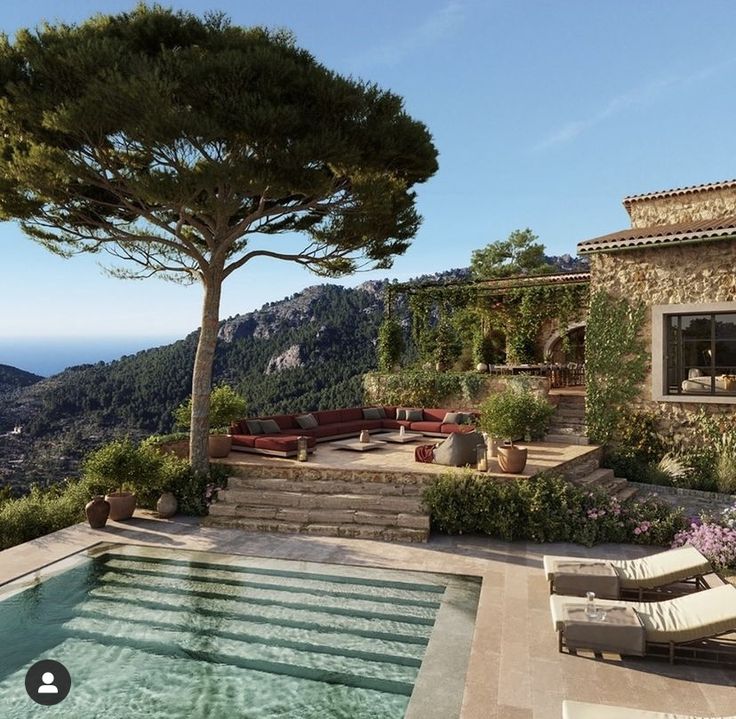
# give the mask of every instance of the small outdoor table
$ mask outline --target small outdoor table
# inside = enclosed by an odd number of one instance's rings
[[[405,432],[403,435],[398,432],[392,432],[390,433],[383,433],[379,435],[381,441],[392,443],[403,444],[409,443],[423,439],[424,435],[418,432]]]
[[[587,617],[584,604],[573,604],[564,606],[563,619],[563,627],[559,637],[559,648],[562,652],[563,639],[569,651],[585,649],[597,652],[609,652],[624,655],[645,656],[646,636],[644,627],[638,615],[632,608],[624,606],[601,608],[597,618]]]
[[[596,597],[612,599],[618,599],[620,595],[620,582],[619,577],[612,565],[606,562],[578,562],[566,560],[557,562],[554,566],[555,570],[552,582],[552,587],[555,593],[570,596],[584,596],[588,592],[594,592]]]

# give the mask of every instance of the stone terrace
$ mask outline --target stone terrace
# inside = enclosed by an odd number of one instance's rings
[[[425,542],[429,536],[430,518],[421,500],[422,490],[438,473],[463,471],[438,465],[414,462],[414,445],[389,444],[368,452],[357,452],[341,449],[330,443],[322,443],[307,463],[261,455],[233,452],[223,461],[232,471],[227,490],[221,490],[207,520],[208,525],[259,531],[294,532],[330,536]],[[598,481],[614,478],[611,470],[598,470],[600,451],[597,447],[550,443],[528,443],[529,461],[522,475],[501,474],[495,459],[490,460],[489,480],[512,481],[532,476],[544,470],[556,469],[572,481]]]
[[[639,556],[649,551],[644,547],[609,545],[588,550],[579,546],[509,543],[478,537],[433,537],[427,545],[407,545],[343,538],[254,534],[228,529],[201,527],[196,519],[159,520],[144,512],[127,523],[110,523],[105,530],[93,530],[80,524],[0,553],[0,582],[4,582],[101,541],[124,542],[175,548],[213,551],[254,556],[478,576],[482,578],[481,595],[463,702],[462,719],[560,719],[562,699],[617,704],[628,707],[710,716],[733,713],[736,679],[734,672],[719,667],[638,659],[622,660],[614,655],[596,660],[589,656],[559,654],[549,616],[547,588],[541,565],[542,553],[616,557]]]

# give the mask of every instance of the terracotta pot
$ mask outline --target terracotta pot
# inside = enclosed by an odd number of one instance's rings
[[[111,509],[110,504],[102,495],[95,495],[90,502],[86,503],[85,510],[87,520],[91,528],[98,529],[105,527]]]
[[[178,503],[176,497],[170,492],[164,492],[157,501],[156,507],[159,517],[164,518],[169,518],[175,515],[178,508]]]
[[[509,445],[510,446],[497,446],[497,457],[499,466],[502,472],[507,473],[520,474],[524,470],[527,460],[527,449]]]
[[[133,515],[136,505],[136,495],[129,492],[113,492],[106,495],[105,499],[110,505],[110,510],[109,519],[116,521],[130,519]]]
[[[209,435],[209,456],[212,458],[224,458],[228,456],[231,450],[232,442],[230,435]]]

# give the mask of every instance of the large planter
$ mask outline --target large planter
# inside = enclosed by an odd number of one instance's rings
[[[212,458],[224,458],[228,456],[231,450],[232,442],[230,435],[209,435],[209,456]]]
[[[101,495],[96,495],[85,507],[85,513],[89,524],[91,528],[96,529],[104,528],[107,520],[110,514],[111,507],[109,502]]]
[[[169,518],[175,515],[178,508],[178,503],[176,497],[170,492],[164,492],[157,501],[156,507],[159,517],[164,518]]]
[[[524,470],[527,460],[527,456],[528,452],[526,448],[521,448],[511,445],[507,446],[497,446],[497,458],[500,469],[503,473],[520,474]]]
[[[107,494],[104,499],[110,504],[110,510],[109,519],[115,521],[130,519],[133,515],[136,505],[136,495],[129,492],[113,492]]]

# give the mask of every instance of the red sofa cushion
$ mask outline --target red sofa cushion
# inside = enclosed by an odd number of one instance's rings
[[[261,419],[271,419],[275,421],[279,426],[282,430],[287,430],[296,429],[301,430],[295,420],[295,415],[277,415],[275,416],[258,418]]]
[[[255,448],[260,449],[276,451],[286,451],[284,452],[296,451],[298,437],[293,435],[267,435],[265,436],[257,436],[255,439]],[[307,437],[308,447],[314,447],[316,443],[315,437]]]
[[[383,406],[384,410],[386,414],[386,419],[395,419],[396,417],[396,406]]]
[[[422,422],[412,422],[410,425],[410,429],[413,431],[424,432],[441,432],[441,421],[424,421]]]
[[[251,448],[255,447],[256,436],[253,435],[235,434],[231,436],[232,444],[236,446],[242,446]]]
[[[447,423],[441,425],[440,431],[447,434],[454,433],[458,432],[463,433],[471,432],[475,430],[475,425],[462,425],[451,423]]]
[[[322,410],[314,413],[313,414],[320,425],[329,425],[339,423],[341,420],[339,410]]]
[[[450,410],[438,408],[432,408],[428,409],[423,409],[423,420],[426,422],[438,422],[442,423],[443,420],[448,411]]]
[[[339,410],[340,416],[339,422],[348,422],[363,421],[363,415],[362,408],[348,408]]]

